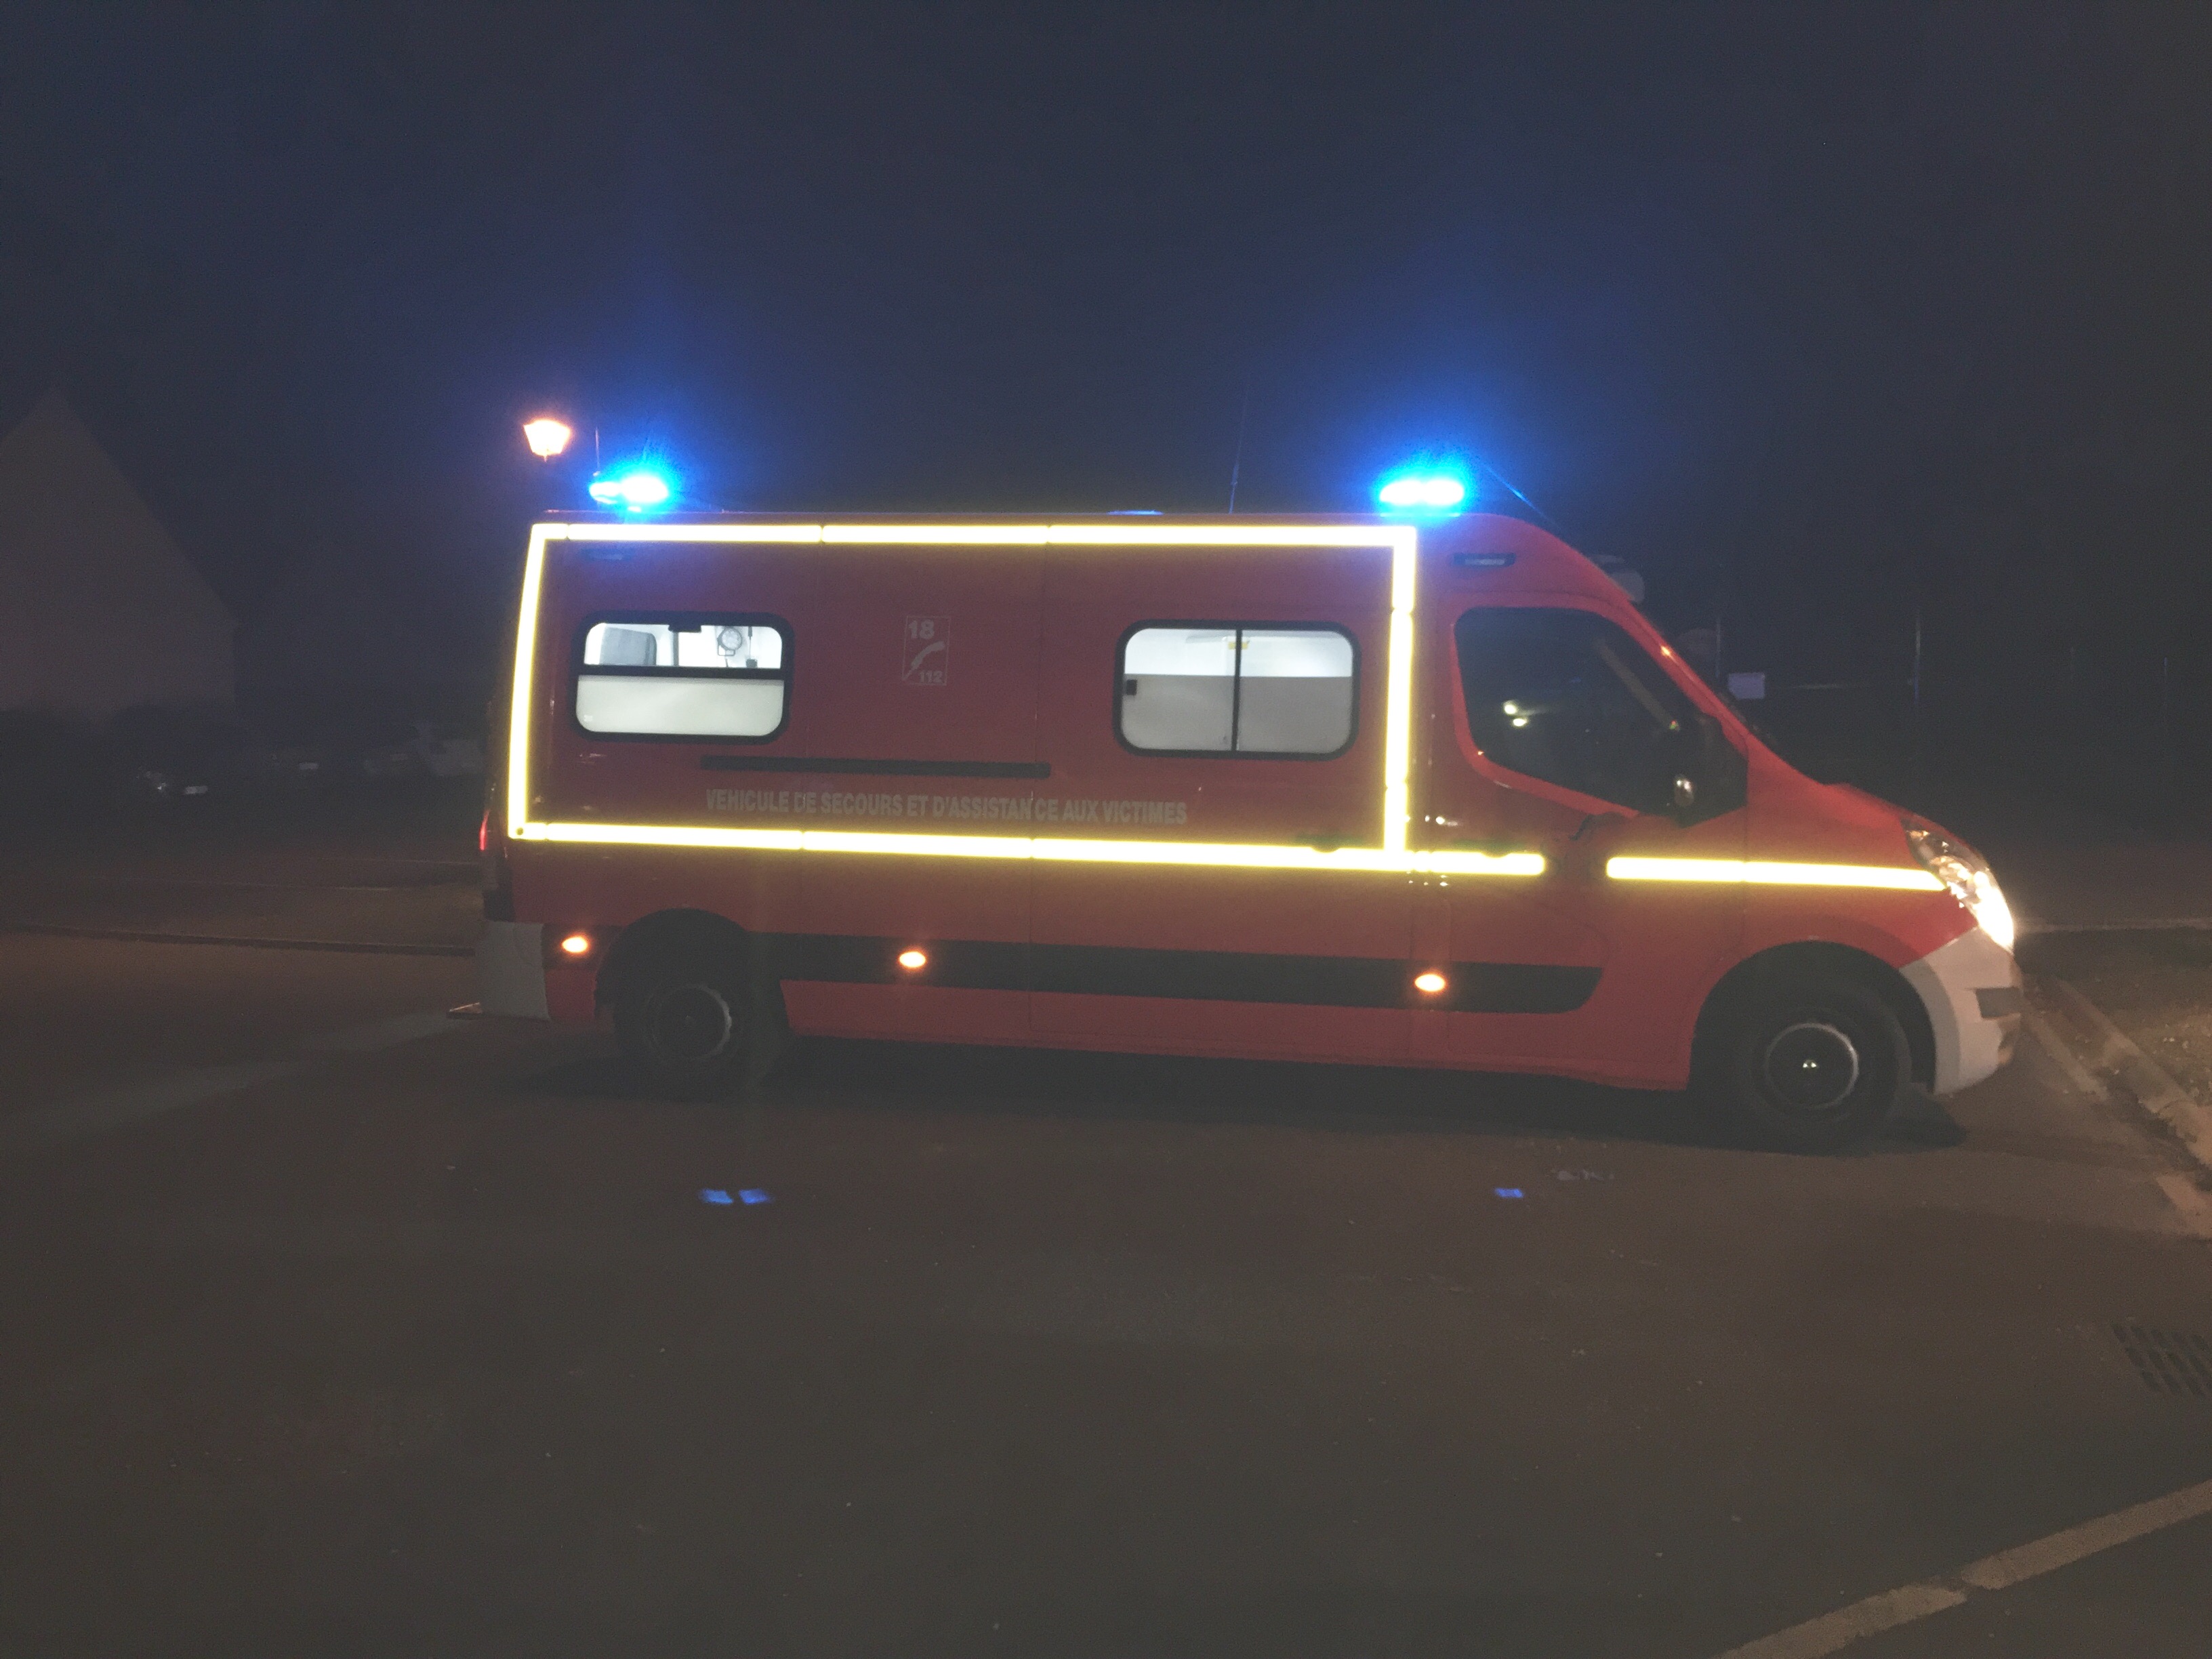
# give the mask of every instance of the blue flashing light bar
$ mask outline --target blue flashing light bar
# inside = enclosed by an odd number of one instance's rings
[[[666,506],[673,493],[670,482],[662,474],[640,467],[611,477],[593,479],[587,487],[592,501],[604,507],[618,507],[636,514]]]
[[[1463,506],[1471,491],[1466,479],[1449,473],[1410,471],[1395,474],[1382,481],[1377,490],[1377,499],[1385,508],[1401,512],[1451,512]]]

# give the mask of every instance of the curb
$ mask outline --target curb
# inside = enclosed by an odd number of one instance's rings
[[[2212,1112],[2201,1106],[2079,990],[2062,979],[2043,975],[2039,981],[2049,988],[2100,1046],[2093,1064],[2115,1073],[2139,1103],[2168,1127],[2200,1166],[2212,1172]]]

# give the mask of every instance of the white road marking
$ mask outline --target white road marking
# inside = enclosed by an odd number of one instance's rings
[[[1929,1582],[1884,1593],[1730,1650],[1721,1659],[1820,1659],[1863,1638],[1960,1604],[1968,1598],[1964,1591]]]
[[[1932,1578],[1874,1595],[1841,1609],[1729,1650],[1719,1659],[1821,1659],[1869,1636],[1962,1604],[1974,1594],[1999,1591],[2150,1534],[2212,1513],[2211,1480],[1973,1562],[1948,1578]]]
[[[1958,1581],[1978,1591],[2001,1590],[2159,1530],[2212,1513],[2212,1480],[2081,1524],[2028,1544],[1986,1557],[1960,1571]]]
[[[99,1092],[0,1116],[0,1154],[33,1151],[143,1121],[307,1070],[310,1059],[283,1059],[201,1066],[152,1081]],[[440,1011],[406,1015],[307,1038],[296,1045],[304,1054],[315,1057],[370,1053],[461,1027]]]

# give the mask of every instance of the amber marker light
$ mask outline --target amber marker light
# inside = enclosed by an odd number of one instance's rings
[[[568,935],[560,941],[560,948],[562,952],[573,957],[588,953],[592,942],[587,934],[579,933]]]
[[[1414,979],[1413,983],[1416,989],[1425,994],[1433,995],[1443,993],[1448,988],[1448,981],[1443,975],[1430,969],[1419,975]]]
[[[911,971],[919,970],[927,965],[928,959],[927,955],[921,950],[910,948],[900,953],[896,959],[898,963],[902,969]]]

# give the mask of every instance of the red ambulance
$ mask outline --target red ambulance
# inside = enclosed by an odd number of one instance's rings
[[[1809,1151],[1839,1146],[1877,1124],[1911,1081],[1942,1095],[1987,1077],[2009,1057],[2023,1006],[2008,914],[1984,860],[1956,838],[1855,789],[1814,783],[1781,761],[1679,659],[1615,584],[1562,542],[1522,520],[1475,514],[1419,523],[1376,517],[574,520],[534,526],[524,571],[512,696],[486,823],[487,927],[479,957],[484,1011],[585,1024],[607,1011],[623,1048],[665,1088],[705,1092],[761,1066],[786,1033],[1392,1064],[1562,1075],[1641,1089],[1699,1089],[1765,1145]]]

